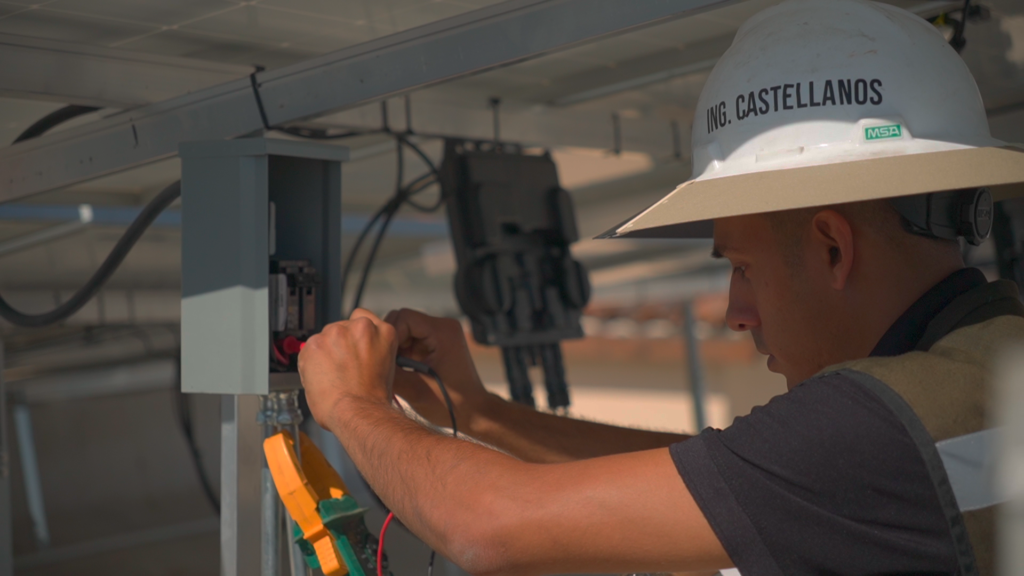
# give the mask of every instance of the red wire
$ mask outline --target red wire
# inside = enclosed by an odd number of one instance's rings
[[[394,516],[393,512],[389,512],[382,526],[378,540],[377,563],[377,576],[383,576],[383,570],[382,563],[383,559],[385,535],[388,527]],[[399,407],[401,407],[397,397],[393,395],[392,399],[394,404]]]
[[[389,513],[381,528],[378,545],[377,556],[377,576],[383,576],[383,568],[382,566],[384,550],[384,544],[386,532],[391,522],[394,517],[394,513]]]

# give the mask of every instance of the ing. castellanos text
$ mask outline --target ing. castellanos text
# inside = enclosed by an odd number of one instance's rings
[[[735,116],[738,121],[787,110],[828,106],[863,105],[880,105],[883,101],[883,81],[877,78],[871,79],[847,79],[801,82],[782,84],[738,94],[735,98]],[[728,114],[726,101],[722,101],[706,109],[707,134],[733,123]]]

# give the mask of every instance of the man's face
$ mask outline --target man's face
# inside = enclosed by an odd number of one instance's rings
[[[828,351],[835,337],[829,314],[831,290],[820,281],[816,282],[813,269],[793,261],[800,258],[799,247],[783,246],[778,232],[773,229],[767,217],[760,215],[750,215],[714,220],[715,256],[728,259],[732,266],[727,323],[732,330],[751,332],[758,351],[768,356],[767,366],[771,371],[784,375],[790,388],[808,378],[827,365]]]

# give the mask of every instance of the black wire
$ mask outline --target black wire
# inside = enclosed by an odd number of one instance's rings
[[[408,139],[408,134],[399,134],[391,130],[388,124],[386,103],[382,102],[382,125],[380,129],[364,131],[352,131],[332,136],[324,130],[294,127],[270,128],[267,123],[254,72],[250,77],[254,93],[265,127],[298,137],[319,140],[339,139],[377,133],[391,134],[395,137],[397,150],[397,173],[395,194],[371,218],[360,233],[343,266],[339,290],[343,303],[349,276],[360,249],[377,222],[383,219],[366,260],[350,311],[345,317],[349,317],[354,310],[359,307],[372,265],[387,229],[394,216],[403,204],[408,204],[418,211],[430,213],[437,211],[444,203],[443,190],[434,204],[428,205],[419,204],[409,198],[436,182],[440,183],[440,174],[438,168],[428,155],[416,144]],[[404,156],[403,151],[405,147],[409,148],[427,165],[429,172],[417,178],[407,186],[403,187],[404,173]],[[428,182],[432,177],[435,182]]]
[[[453,437],[458,438],[458,430],[452,401],[442,380],[436,371],[428,365],[403,356],[398,356],[396,362],[399,367],[421,373],[427,375],[436,381],[444,399],[452,426],[452,431]]]
[[[343,301],[345,289],[347,282],[348,276],[354,263],[357,253],[363,242],[376,223],[387,210],[391,201],[376,212],[374,216],[370,219],[361,232],[347,258],[342,272],[340,289],[342,301]],[[345,315],[346,318],[350,315]]]
[[[353,300],[352,311],[359,307],[364,290],[368,280],[370,270],[387,229],[389,225],[401,204],[397,198],[389,202],[389,208],[386,214],[365,262],[362,274]]]
[[[442,380],[435,370],[425,364],[403,356],[396,357],[396,363],[399,367],[428,375],[435,380],[443,396],[450,419],[453,437],[458,439],[458,430],[452,401]],[[432,549],[427,568],[427,575],[432,576],[436,555],[436,551]]]
[[[440,182],[441,179],[439,171],[433,161],[423,151],[419,146],[402,135],[397,136],[402,143],[407,146],[415,152],[428,167],[433,175]]]
[[[15,144],[39,136],[58,125],[77,117],[86,114],[99,110],[98,107],[74,105],[72,104],[59,109],[45,116],[38,120],[21,133],[11,144]]]
[[[353,247],[343,269],[341,280],[343,297],[349,275],[359,249],[374,225],[383,217],[383,222],[378,230],[365,262],[348,317],[360,304],[374,260],[388,228],[395,215],[403,204],[409,204],[418,210],[425,212],[434,212],[443,205],[443,194],[434,205],[424,206],[411,201],[410,198],[435,183],[438,173],[436,168],[426,155],[421,156],[429,163],[431,171],[418,177],[408,185],[403,187],[404,171],[403,147],[408,146],[416,150],[419,155],[423,152],[399,135],[396,141],[398,145],[396,191],[394,196],[378,210],[364,228]]]
[[[962,51],[966,44],[966,40],[964,38],[964,33],[969,12],[970,4],[970,0],[965,0],[960,19],[956,24],[956,27],[953,35],[949,43],[959,54]]]
[[[264,129],[268,131],[275,129],[269,125],[268,118],[259,89],[259,85],[256,78],[256,74],[265,70],[264,66],[256,66],[254,71],[249,76],[251,87],[258,110]]]
[[[216,493],[203,465],[201,455],[195,438],[192,424],[191,409],[187,396],[180,389],[180,381],[181,367],[179,356],[177,366],[179,387],[176,391],[179,422],[184,437],[196,472],[206,499],[217,514],[220,515],[220,501]]]
[[[15,309],[0,296],[0,317],[15,325],[25,327],[39,327],[63,321],[81,309],[100,290],[122,263],[127,255],[148,228],[164,210],[181,195],[180,180],[165,188],[145,206],[118,241],[107,257],[90,279],[68,300],[53,310],[45,313],[37,314],[26,314]]]
[[[364,229],[353,248],[345,267],[342,277],[342,284],[345,284],[356,252],[374,223],[383,215],[384,220],[379,229],[365,263],[353,302],[351,310],[358,308],[374,261],[379,247],[394,216],[403,204],[409,204],[425,212],[433,212],[443,203],[441,198],[434,206],[426,207],[413,203],[410,197],[436,183],[430,179],[433,175],[428,173],[419,177],[398,194],[387,202],[375,215]]]
[[[404,199],[403,183],[404,179],[404,150],[402,138],[398,137],[396,141],[396,181],[394,197],[385,205],[383,221],[368,255],[364,267],[353,301],[352,307],[348,316],[351,317],[351,312],[358,308],[368,279],[369,272],[383,238],[390,223]]]
[[[444,204],[445,198],[441,192],[433,205],[423,205],[416,202],[410,197],[406,199],[405,203],[418,211],[425,213],[433,213],[440,209]],[[438,183],[435,181],[431,181],[428,186]],[[425,186],[416,192],[418,192],[427,187]]]

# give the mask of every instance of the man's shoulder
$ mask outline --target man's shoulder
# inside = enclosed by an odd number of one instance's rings
[[[891,442],[893,436],[901,436],[905,434],[899,420],[882,400],[849,372],[841,370],[816,375],[788,391],[773,398],[763,406],[756,407],[747,415],[735,418],[732,426],[718,432],[719,440],[738,449],[752,445],[782,443],[790,448],[801,447],[807,450],[802,457],[821,456],[833,450],[853,449],[879,443]],[[800,450],[788,453],[798,458]]]
[[[740,569],[777,564],[783,573],[806,573],[838,570],[871,559],[870,565],[900,564],[902,558],[920,557],[944,566],[949,555],[948,532],[942,512],[931,489],[932,484],[912,436],[884,402],[849,372],[837,371],[817,375],[736,420],[724,430],[707,429],[695,438],[672,446],[672,455],[681,476]],[[760,540],[769,556],[749,552],[749,542]]]

